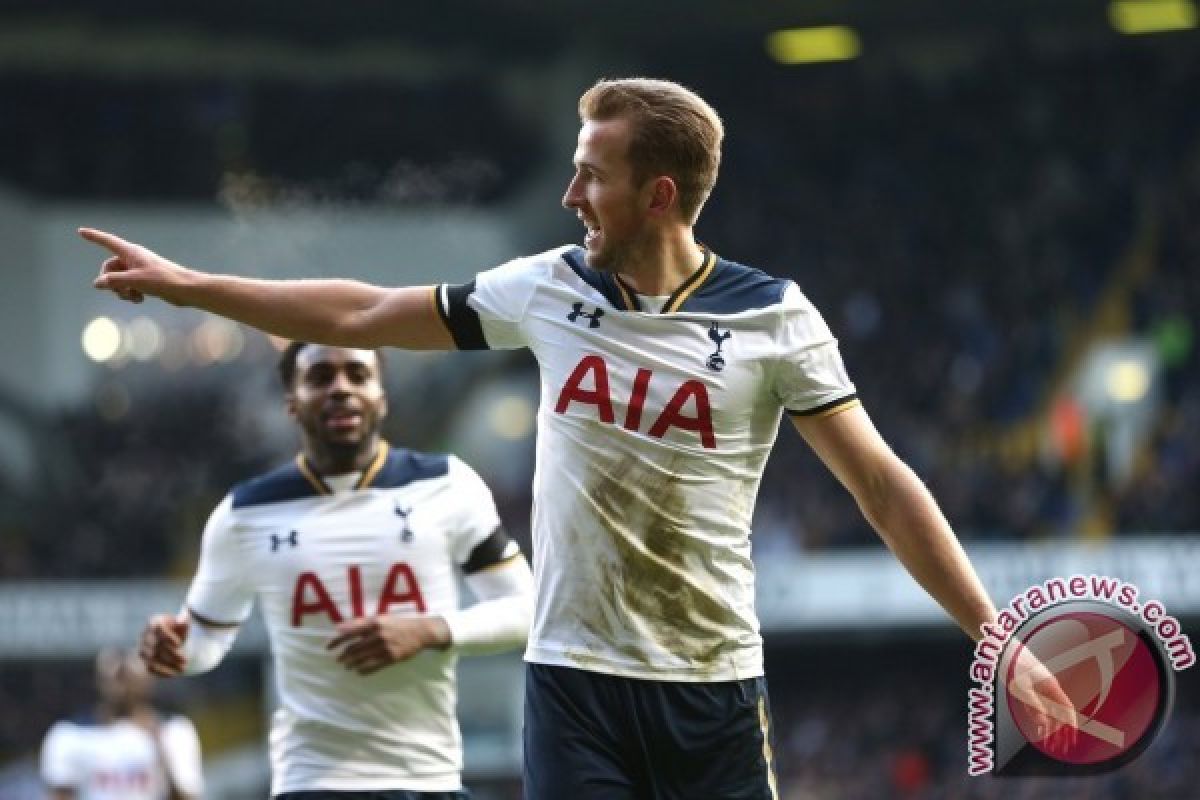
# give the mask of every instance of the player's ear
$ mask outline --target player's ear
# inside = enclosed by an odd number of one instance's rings
[[[293,419],[297,418],[298,406],[294,390],[289,390],[285,396],[285,408],[289,416]]]
[[[648,212],[655,215],[667,215],[676,204],[678,196],[678,189],[673,179],[668,176],[660,176],[649,182]]]

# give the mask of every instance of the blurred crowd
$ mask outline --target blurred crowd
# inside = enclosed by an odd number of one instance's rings
[[[1139,288],[1133,306],[1136,329],[1153,340],[1163,363],[1166,406],[1132,481],[1116,489],[1116,506],[1119,510],[1119,528],[1126,531],[1195,529],[1200,521],[1200,495],[1187,489],[1200,483],[1200,344],[1197,340],[1197,323],[1200,318],[1200,226],[1196,225],[1200,205],[1200,137],[1192,137],[1190,154],[1177,165],[1178,175],[1158,197],[1158,252],[1148,280]],[[1193,131],[1200,129],[1200,109],[1193,104],[1189,110]]]
[[[722,60],[720,72],[695,64],[679,77],[701,87],[732,123],[721,182],[699,231],[719,253],[795,278],[829,318],[866,406],[887,438],[931,485],[949,517],[966,537],[1028,537],[1074,533],[1093,499],[1072,486],[1067,462],[1053,457],[1002,458],[977,443],[1045,412],[1071,337],[1083,326],[1148,216],[1155,227],[1154,271],[1129,299],[1136,334],[1152,335],[1161,346],[1167,375],[1166,407],[1130,484],[1111,487],[1118,531],[1195,529],[1199,520],[1192,486],[1200,459],[1195,342],[1197,235],[1188,217],[1200,194],[1200,117],[1186,90],[1200,77],[1200,59],[1147,50],[1106,48],[1053,56],[998,54],[930,77],[903,70],[796,73],[758,68],[754,97],[739,91],[745,75]],[[319,125],[325,159],[351,152],[376,177],[396,167],[387,152],[405,152],[427,167],[448,152],[466,152],[514,186],[529,145],[515,124],[494,126],[487,138],[453,120],[456,108],[476,107],[504,121],[497,99],[479,86],[451,84],[437,93],[367,87],[352,91],[305,89],[290,96],[277,87],[232,90],[113,86],[73,96],[9,80],[0,91],[37,91],[44,114],[88,96],[79,122],[42,135],[89,137],[89,126],[112,126],[132,149],[152,157],[85,168],[37,152],[72,154],[87,149],[47,140],[34,147],[12,126],[10,156],[30,144],[34,156],[0,166],[0,174],[37,189],[129,198],[209,192],[231,166],[323,191],[339,181],[294,132]],[[27,552],[4,560],[6,574],[79,575],[158,572],[166,566],[168,531],[185,530],[201,508],[265,458],[236,437],[222,441],[222,388],[214,385],[193,414],[180,415],[177,403],[139,402],[139,413],[117,425],[81,408],[64,418],[76,466],[78,503],[46,505],[41,529],[79,546],[65,549],[29,538]],[[872,536],[850,501],[786,430],[762,488],[758,530],[761,546],[807,549],[867,543]],[[104,563],[101,527],[123,536],[142,563]],[[236,156],[219,165],[225,125],[244,126]],[[151,105],[167,123],[141,126],[136,111]],[[370,197],[375,190],[341,184],[331,195]],[[209,135],[168,136],[174,123]],[[421,125],[397,109],[423,108]],[[502,506],[520,508],[526,497],[501,498]],[[339,124],[298,119],[321,112]],[[473,191],[434,199],[466,202]]]
[[[969,654],[952,642],[930,640],[889,647],[826,643],[819,647],[768,648],[768,674],[789,678],[771,682],[781,800],[839,800],[843,798],[888,798],[892,800],[1059,800],[1181,800],[1192,797],[1200,775],[1200,700],[1189,674],[1180,675],[1175,703],[1165,726],[1148,750],[1135,761],[1111,775],[1076,778],[1004,778],[968,776],[966,714]]]
[[[866,407],[889,441],[929,484],[963,538],[1077,536],[1092,507],[1104,501],[1114,509],[1108,532],[1197,530],[1200,520],[1195,484],[1200,477],[1200,355],[1194,328],[1200,303],[1200,237],[1191,216],[1200,205],[1200,111],[1188,92],[1200,78],[1200,55],[1170,50],[1110,47],[1053,54],[982,54],[975,63],[922,75],[910,70],[817,70],[801,74],[737,60],[688,62],[662,71],[701,88],[731,122],[722,178],[698,231],[718,253],[795,279],[829,319]],[[11,578],[161,574],[189,556],[204,516],[229,485],[287,454],[264,451],[236,413],[242,381],[223,372],[220,380],[166,376],[153,391],[136,390],[136,411],[116,418],[92,406],[69,410],[47,427],[61,433],[56,480],[42,482],[38,494],[0,502],[5,527],[1,574]],[[461,149],[495,166],[506,186],[520,183],[516,165],[532,145],[499,109],[487,138],[453,120],[457,105],[488,109],[500,101],[479,86],[452,84],[436,102],[415,89],[394,99],[378,88],[347,92],[305,89],[285,102],[281,90],[263,88],[208,102],[202,87],[172,95],[145,85],[166,129],[191,119],[199,130],[217,131],[204,108],[248,125],[245,170],[303,182],[325,163],[269,132],[303,107],[352,121],[371,110],[384,126],[323,124],[321,151],[385,163],[389,146],[430,159]],[[1119,300],[1129,308],[1129,334],[1153,337],[1164,365],[1164,405],[1128,483],[1081,486],[1072,464],[1047,447],[1013,456],[1012,431],[1045,419],[1071,355],[1069,346],[1096,311],[1098,297],[1143,239],[1152,269]],[[765,551],[818,549],[870,543],[874,537],[851,501],[791,431],[783,430],[760,494],[755,546]],[[48,191],[65,190],[68,172],[83,195],[139,197],[164,191],[154,180],[106,183],[105,174],[126,175],[120,164],[90,173],[59,162],[40,171],[38,156],[5,164],[20,148],[0,148],[0,175]],[[80,123],[45,135],[75,136],[95,125],[124,125],[136,136],[155,136],[156,126],[137,126],[133,88],[107,86],[79,113]],[[217,146],[173,138],[191,157],[171,153],[178,193],[217,189],[212,165],[193,183],[185,174]],[[497,498],[508,523],[523,539],[527,532],[528,490],[520,483]],[[414,447],[439,447],[437,419],[423,419],[399,440]],[[398,124],[396,110],[423,102],[438,112]],[[361,127],[380,137],[377,146],[337,138]],[[47,114],[63,99],[60,90],[38,93]],[[248,373],[270,371],[262,359],[242,365]],[[757,83],[753,97],[740,90],[748,73]],[[71,143],[57,142],[49,152],[74,153]],[[0,92],[29,91],[10,80]],[[20,126],[4,128],[20,145]]]
[[[1012,46],[946,76],[918,78],[902,71],[859,75],[857,82],[832,72],[797,81],[790,73],[758,84],[752,103],[741,102],[713,212],[700,227],[718,251],[791,274],[827,315],[867,409],[890,442],[927,482],[964,537],[1044,537],[1079,533],[1097,498],[1073,480],[1071,464],[1048,447],[1015,458],[1005,436],[1047,414],[1073,340],[1096,312],[1099,296],[1121,268],[1149,215],[1162,219],[1159,274],[1150,276],[1153,296],[1171,298],[1175,324],[1189,331],[1197,313],[1195,234],[1184,209],[1194,209],[1200,142],[1200,115],[1186,96],[1200,74],[1196,55],[1110,47],[1041,57]],[[863,544],[873,537],[856,512],[802,447],[779,447],[761,500],[768,520],[792,531],[804,548]],[[1177,463],[1160,470],[1157,458],[1147,458],[1143,480],[1163,485],[1158,497],[1181,493],[1199,477],[1200,427],[1182,420],[1165,433]],[[1172,514],[1146,509],[1137,489],[1119,491],[1119,523],[1105,531],[1195,529],[1200,522],[1195,504],[1179,503]],[[1185,382],[1196,381],[1198,353],[1189,340],[1178,345],[1170,405],[1186,416]],[[1150,313],[1128,334],[1142,334],[1164,318]],[[731,85],[717,106],[737,104],[738,88]]]
[[[1189,673],[1179,675],[1174,706],[1157,738],[1140,758],[1111,775],[1081,778],[1020,778],[970,777],[967,773],[966,713],[970,651],[956,638],[929,637],[907,642],[837,638],[816,642],[801,637],[767,642],[779,800],[1093,800],[1189,800],[1200,779],[1200,695]],[[27,756],[53,720],[87,715],[94,702],[89,663],[11,663],[0,691],[0,708],[25,708],[28,714],[0,714],[0,766],[9,758]],[[161,683],[159,696],[166,706],[193,714],[206,737],[218,737],[219,732],[204,715],[202,707],[227,701],[235,691],[253,688],[251,677],[257,674],[250,661],[192,681],[185,702],[178,683]],[[481,800],[520,800],[520,781],[479,779],[470,783]],[[211,743],[209,757],[220,751]]]
[[[129,403],[118,418],[102,403],[64,411],[52,422],[38,469],[42,474],[30,492],[9,494],[2,504],[23,506],[21,514],[15,514],[0,544],[4,578],[50,580],[156,577],[190,572],[205,519],[231,485],[270,466],[271,453],[256,446],[259,438],[238,412],[239,392],[246,382],[219,383],[185,380],[162,383],[156,390],[142,386],[118,402]]]
[[[338,203],[389,205],[483,204],[499,200],[536,161],[539,134],[510,110],[489,80],[450,77],[411,83],[384,80],[250,81],[139,77],[124,80],[0,73],[0,107],[22,109],[0,125],[0,178],[35,195],[123,201],[212,201],[215,196],[234,207]]]

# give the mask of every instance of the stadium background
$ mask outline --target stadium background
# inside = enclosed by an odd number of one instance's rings
[[[256,333],[158,303],[129,307],[88,288],[99,256],[73,237],[81,223],[115,230],[188,263],[277,278],[341,274],[391,284],[463,280],[482,267],[582,236],[574,218],[558,208],[577,129],[574,98],[599,75],[651,74],[696,87],[725,117],[728,133],[722,177],[697,232],[717,253],[795,278],[830,320],[867,408],[898,451],[925,477],[976,560],[997,604],[1050,575],[1092,570],[1134,581],[1197,632],[1200,612],[1200,353],[1195,338],[1200,299],[1200,41],[1191,0],[934,3],[841,2],[532,4],[506,0],[425,4],[212,1],[189,9],[156,2],[0,1],[0,559],[0,799],[37,797],[35,751],[52,720],[86,711],[91,700],[90,657],[103,643],[131,643],[147,612],[178,607],[206,514],[231,483],[289,456],[295,447],[272,373],[277,344]],[[892,562],[843,492],[789,430],[783,430],[763,484],[754,534],[783,799],[995,797],[1190,798],[1200,783],[1200,696],[1193,673],[1181,673],[1173,720],[1150,752],[1114,777],[1065,782],[966,779],[965,709],[970,647]],[[454,450],[479,468],[495,489],[504,521],[527,544],[535,381],[524,354],[414,355],[389,353],[390,439],[411,447]],[[159,686],[162,703],[188,712],[201,728],[212,798],[265,796],[264,730],[270,680],[257,625],[215,674]],[[500,657],[462,666],[468,780],[480,800],[518,797],[519,661]],[[816,39],[768,37],[774,30],[840,24]],[[804,64],[804,46],[844,60]],[[1155,24],[1184,30],[1126,36]]]

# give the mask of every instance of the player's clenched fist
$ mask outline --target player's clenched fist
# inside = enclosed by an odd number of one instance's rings
[[[342,648],[336,659],[347,669],[367,676],[391,664],[408,660],[426,648],[445,648],[451,643],[450,631],[441,617],[403,617],[384,614],[345,622],[338,626],[339,635],[329,642],[326,649],[333,650]]]
[[[180,304],[182,300],[180,293],[192,272],[184,267],[160,256],[147,248],[106,232],[89,228],[80,228],[78,232],[84,239],[107,249],[112,255],[102,263],[100,273],[94,281],[94,288],[112,291],[124,300],[139,303],[148,295],[156,296],[175,304]]]
[[[165,614],[159,614],[150,618],[140,637],[139,648],[139,655],[150,672],[161,677],[174,677],[182,674],[185,666],[184,643],[187,637],[189,624],[188,620]]]

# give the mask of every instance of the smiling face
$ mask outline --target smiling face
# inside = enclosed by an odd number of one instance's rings
[[[387,399],[382,385],[378,357],[374,351],[311,345],[303,346],[296,355],[294,376],[288,393],[288,411],[301,428],[306,453],[316,466],[326,472],[359,470],[374,455],[382,422],[387,413]]]
[[[584,241],[589,266],[608,271],[618,271],[622,265],[635,258],[648,239],[651,217],[648,213],[653,189],[653,180],[647,180],[640,186],[636,184],[634,170],[628,158],[631,133],[629,120],[622,117],[600,120],[585,120],[580,131],[574,156],[575,172],[562,200],[564,207],[574,211],[587,230]]]

